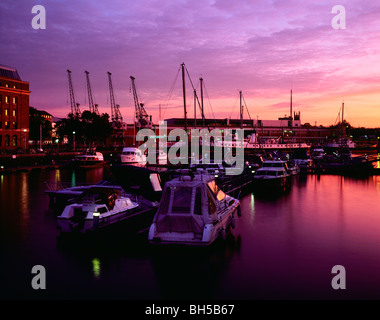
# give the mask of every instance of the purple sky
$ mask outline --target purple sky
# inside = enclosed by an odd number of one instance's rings
[[[205,111],[208,117],[238,118],[239,91],[242,90],[251,118],[274,119],[289,114],[289,92],[293,89],[293,110],[301,112],[301,121],[326,125],[334,124],[344,100],[346,120],[356,126],[380,127],[380,3],[376,1],[318,1],[178,0],[116,0],[106,1],[84,0],[2,0],[0,4],[0,24],[1,32],[0,63],[17,68],[22,79],[30,82],[30,105],[63,118],[70,110],[67,69],[71,70],[75,93],[82,110],[88,109],[85,70],[89,70],[94,99],[101,112],[110,112],[107,72],[111,72],[116,102],[120,105],[124,121],[132,122],[134,107],[130,78],[134,75],[140,98],[156,123],[159,119],[159,107],[161,103],[163,118],[183,116],[181,73],[168,100],[170,90],[182,62],[184,62],[199,93],[199,78],[203,77],[206,90]],[[46,30],[34,30],[30,24],[34,16],[31,12],[33,5],[43,5],[46,10]],[[335,30],[331,24],[334,15],[330,11],[338,3],[346,8],[346,30]],[[188,117],[193,117],[193,92],[187,78]]]

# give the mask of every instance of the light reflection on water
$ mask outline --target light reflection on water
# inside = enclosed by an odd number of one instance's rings
[[[0,176],[0,221],[2,248],[2,260],[10,263],[3,265],[4,289],[7,297],[35,297],[29,286],[30,280],[18,277],[19,274],[30,274],[29,266],[40,263],[46,267],[50,283],[49,297],[72,298],[88,298],[104,296],[110,299],[201,298],[245,299],[298,298],[380,298],[379,256],[380,240],[380,175],[361,179],[326,175],[321,176],[313,175],[295,177],[290,191],[282,194],[262,194],[249,192],[241,200],[242,216],[236,219],[236,227],[225,243],[220,241],[205,250],[198,248],[158,248],[147,244],[145,235],[135,236],[121,233],[107,234],[85,241],[65,242],[57,238],[56,219],[48,204],[48,197],[44,192],[44,181],[84,183],[95,183],[101,180],[105,173],[102,167],[83,171],[64,169],[13,174]],[[343,265],[347,272],[347,291],[337,292],[331,288],[331,268],[338,264]]]

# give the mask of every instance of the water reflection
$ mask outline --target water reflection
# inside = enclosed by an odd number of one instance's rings
[[[226,274],[230,268],[230,264],[238,252],[240,252],[241,242],[241,238],[239,234],[235,234],[234,230],[228,236],[225,242],[218,240],[209,247],[184,247],[180,246],[156,247],[152,248],[150,258],[151,264],[157,278],[161,298],[170,299],[209,299],[218,295],[218,289],[225,279]]]
[[[93,274],[95,279],[99,279],[100,277],[101,272],[100,261],[98,258],[93,258],[92,261],[93,270]]]
[[[1,243],[10,253],[0,257],[17,267],[17,272],[8,266],[7,278],[17,278],[20,273],[30,275],[30,265],[40,264],[46,266],[50,281],[49,297],[70,298],[149,299],[166,298],[177,299],[196,298],[238,299],[269,298],[336,298],[339,294],[331,290],[331,267],[337,264],[345,265],[350,286],[345,294],[351,298],[380,298],[379,256],[380,236],[380,176],[371,176],[364,179],[324,175],[311,175],[295,181],[290,190],[281,194],[249,192],[241,198],[242,217],[236,219],[236,227],[226,242],[220,241],[207,248],[164,248],[148,245],[146,234],[132,235],[122,231],[101,233],[96,236],[69,239],[57,238],[56,218],[52,212],[47,211],[49,200],[44,191],[44,181],[86,183],[97,183],[108,173],[105,167],[82,171],[63,169],[4,175],[0,175],[0,229]],[[10,281],[2,290],[11,298],[17,298],[21,292],[28,298],[35,298],[36,294],[20,280],[17,287]]]

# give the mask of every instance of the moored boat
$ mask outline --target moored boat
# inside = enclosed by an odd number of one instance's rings
[[[72,159],[72,163],[74,166],[83,167],[83,168],[87,167],[102,166],[104,163],[104,157],[102,153],[90,149],[86,149],[81,155],[77,155]]]
[[[153,243],[168,244],[179,244],[204,246],[209,245],[215,241],[218,237],[225,237],[227,231],[235,226],[235,213],[240,214],[240,201],[228,195],[218,188],[213,176],[206,174],[193,174],[190,170],[188,175],[182,175],[166,183],[165,186],[159,208],[150,227],[148,238],[149,242]]]
[[[76,203],[67,205],[61,214],[57,217],[59,230],[60,229],[61,233],[70,233],[74,232],[83,233],[99,229],[103,227],[108,226],[124,219],[133,214],[134,210],[138,208],[139,204],[126,195],[119,190],[112,187],[99,186],[90,188],[84,191]]]
[[[134,164],[145,165],[147,160],[145,155],[139,148],[133,147],[124,147],[120,156],[120,160],[121,164]]]
[[[261,188],[284,188],[289,186],[290,180],[290,173],[288,172],[287,161],[281,160],[264,160],[262,167],[256,170],[256,172],[253,178],[254,180],[254,186]]]

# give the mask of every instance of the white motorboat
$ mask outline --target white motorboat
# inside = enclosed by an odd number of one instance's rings
[[[257,169],[255,174],[253,178],[254,180],[254,184],[259,187],[267,188],[284,188],[289,185],[290,174],[288,170],[287,161],[281,160],[264,160],[261,168]]]
[[[86,149],[81,155],[78,155],[73,158],[72,161],[75,166],[84,167],[90,167],[99,166],[104,164],[104,157],[102,153],[90,149]]]
[[[163,193],[159,208],[154,218],[149,230],[148,239],[150,243],[197,245],[205,246],[211,244],[220,236],[225,237],[227,231],[235,226],[235,213],[240,214],[240,204],[239,200],[227,195],[216,185],[214,177],[208,174],[192,174],[189,171],[189,175],[182,175],[166,183]]]
[[[67,205],[61,214],[57,218],[58,222],[58,226],[62,233],[66,233],[75,232],[84,233],[104,227],[125,219],[132,215],[139,206],[137,202],[132,201],[130,197],[125,195],[119,190],[112,187],[100,186],[90,188],[84,191],[76,203]]]
[[[111,187],[117,190],[120,190],[120,192],[124,192],[123,188],[114,182],[107,180],[102,180],[95,184],[90,184],[80,185],[74,186],[68,185],[62,182],[51,182],[47,181],[45,182],[46,188],[45,193],[48,194],[50,202],[50,206],[56,206],[60,208],[67,205],[68,201],[72,203],[78,199],[82,195],[84,191],[88,190],[91,188],[104,186]]]
[[[121,164],[134,164],[145,165],[147,160],[146,156],[139,148],[133,147],[124,147],[120,156],[120,160]]]

